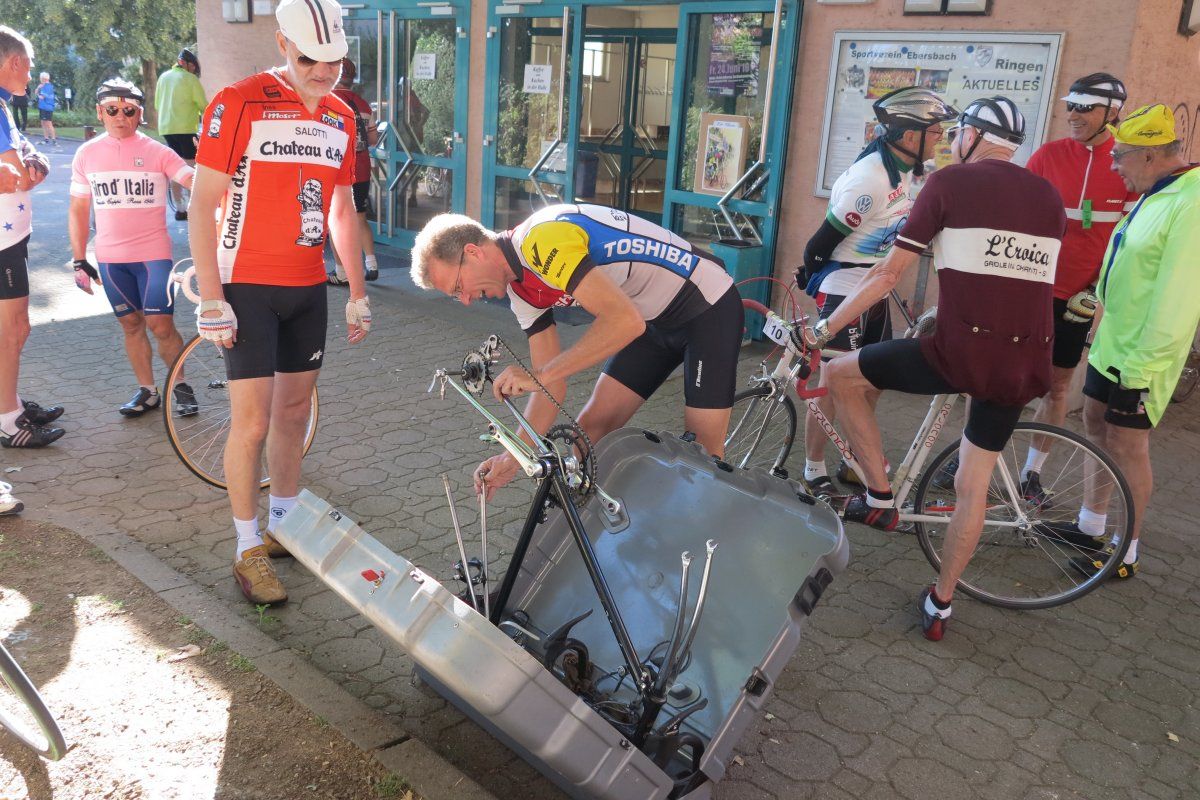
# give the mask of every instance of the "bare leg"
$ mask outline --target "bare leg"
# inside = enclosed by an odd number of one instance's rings
[[[593,444],[599,442],[605,435],[625,425],[645,401],[638,394],[607,374],[600,374],[592,394],[578,418],[579,423]]]
[[[852,442],[855,459],[866,474],[867,486],[879,492],[889,491],[890,486],[885,469],[882,439],[869,395],[879,392],[863,375],[859,367],[859,351],[854,351],[831,360],[825,367],[827,384],[836,406],[839,410],[848,439]]]
[[[298,492],[306,429],[311,411],[311,395],[320,370],[312,370],[299,373],[276,373],[274,394],[271,405],[269,431],[267,437],[267,455],[273,494],[279,497],[294,497]]]
[[[152,365],[152,351],[146,332],[146,324],[143,314],[136,311],[118,318],[124,333],[125,350],[137,381],[141,386],[155,386]]]
[[[1052,381],[1049,391],[1042,399],[1032,421],[1062,427],[1066,417],[1070,385],[1075,373],[1075,368],[1052,367]],[[1049,452],[1051,439],[1035,435],[1032,439],[1032,446],[1042,452]]]
[[[262,447],[267,438],[271,409],[273,378],[250,378],[230,381],[228,385],[231,409],[230,430],[227,440],[224,459],[225,473],[232,512],[235,519],[256,519],[261,471]]]
[[[0,413],[10,413],[19,409],[17,386],[18,382],[20,355],[30,333],[30,325],[28,315],[28,297],[14,299],[0,300]]]
[[[168,371],[174,363],[182,349],[183,345],[182,338],[174,323],[172,315],[149,315],[145,317],[146,323],[155,337],[158,355]],[[165,391],[173,387],[163,387]]]
[[[359,212],[358,216],[360,223],[361,230],[360,239],[365,256],[375,256],[375,244],[373,238],[374,234],[368,221],[366,212]]]
[[[941,557],[942,563],[936,587],[937,596],[944,601],[950,600],[958,580],[974,553],[981,534],[986,508],[987,493],[991,475],[1000,454],[975,446],[963,436],[959,447],[960,463],[955,476],[956,505],[949,524]]]
[[[732,408],[716,409],[685,407],[685,429],[696,434],[696,438],[709,454],[723,459],[725,438],[728,432],[728,425]]]
[[[1095,444],[1115,457],[1112,444],[1109,440],[1111,427],[1105,420],[1106,405],[1090,397],[1084,397],[1083,418],[1086,436]],[[1101,481],[1099,472],[1093,460],[1089,458],[1085,464],[1085,490],[1083,507],[1096,514],[1105,514],[1110,500],[1113,487],[1109,481]],[[1123,469],[1123,465],[1118,462],[1118,466]]]
[[[1132,429],[1109,424],[1107,439],[1109,451],[1116,461],[1124,476],[1132,494],[1134,519],[1133,534],[1133,541],[1139,540],[1142,524],[1153,489],[1153,476],[1150,458],[1149,439],[1150,430]]]
[[[815,462],[824,460],[828,438],[816,417],[809,409],[805,416],[805,452],[807,460]],[[827,395],[816,400],[817,404],[830,423],[834,424],[837,410],[831,397]],[[882,392],[872,387],[867,395],[867,401],[873,415]],[[825,379],[822,375],[821,385],[825,385]]]

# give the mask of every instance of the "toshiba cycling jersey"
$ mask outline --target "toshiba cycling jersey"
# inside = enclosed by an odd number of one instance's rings
[[[880,152],[872,152],[849,167],[834,183],[826,216],[828,222],[847,237],[833,250],[829,260],[849,265],[874,265],[884,258],[890,250],[911,209],[911,168],[899,161],[901,183],[893,189]],[[821,283],[820,292],[829,295],[849,295],[868,269],[855,266],[831,272]]]
[[[510,304],[521,326],[530,336],[554,323],[550,309],[575,303],[571,293],[591,269],[602,269],[630,299],[646,321],[667,329],[679,327],[714,305],[732,287],[732,279],[712,256],[694,251],[686,240],[637,216],[603,206],[584,204],[561,204],[542,209],[513,230],[501,235],[499,244],[518,279],[509,285]]]
[[[253,283],[280,286],[307,286],[326,281],[322,249],[326,238],[326,222],[335,186],[354,184],[355,125],[353,111],[335,95],[324,96],[311,114],[280,73],[272,70],[245,79],[222,90],[210,104],[203,117],[197,163],[233,176],[221,206],[216,255],[223,283]]]
[[[169,180],[181,182],[193,172],[183,159],[168,147],[140,132],[135,132],[131,137],[120,139],[104,134],[82,144],[73,158],[70,194],[76,197],[90,197],[96,217],[95,257],[101,263],[138,263],[172,258],[172,245],[166,226],[165,213]]]
[[[1094,147],[1088,147],[1070,138],[1048,142],[1036,151],[1026,165],[1029,170],[1051,182],[1062,196],[1067,216],[1067,228],[1056,272],[1054,297],[1067,299],[1095,282],[1106,246],[1116,226],[1137,199],[1138,195],[1128,190],[1121,178],[1112,171],[1112,149],[1115,140],[1110,137],[1108,141]]]

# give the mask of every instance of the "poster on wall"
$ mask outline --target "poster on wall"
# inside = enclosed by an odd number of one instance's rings
[[[749,116],[710,113],[703,113],[700,117],[700,147],[698,148],[694,190],[699,193],[723,195],[737,182],[743,172],[749,133]]]
[[[712,14],[712,35],[707,80],[707,93],[712,96],[733,97],[756,97],[758,93],[760,58],[763,36],[763,13]]]
[[[1014,161],[1023,165],[1044,139],[1063,34],[1023,34],[944,32],[837,32],[832,54],[815,194],[828,197],[833,183],[876,135],[876,120],[872,107],[875,100],[901,87],[918,85],[938,92],[953,106],[960,109],[976,98],[1003,95],[1013,100],[1026,117],[1027,142],[1017,151]],[[948,142],[944,139],[934,158],[934,168],[951,162]]]

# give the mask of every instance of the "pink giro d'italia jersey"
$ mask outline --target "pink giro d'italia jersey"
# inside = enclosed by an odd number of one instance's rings
[[[194,171],[173,150],[139,132],[125,139],[116,139],[104,134],[84,143],[74,155],[70,195],[91,198],[96,217],[96,259],[102,263],[131,263],[172,258],[172,245],[166,227],[166,208],[169,180],[181,181]]]

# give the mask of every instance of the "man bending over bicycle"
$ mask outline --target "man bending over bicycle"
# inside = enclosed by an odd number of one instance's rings
[[[667,230],[625,212],[599,205],[565,204],[543,208],[511,231],[495,234],[463,215],[443,214],[434,217],[418,235],[412,251],[412,278],[419,287],[442,291],[466,305],[484,297],[499,298],[507,294],[519,323],[529,338],[532,371],[510,365],[495,379],[493,390],[496,398],[532,393],[525,415],[540,434],[546,432],[556,418],[569,376],[609,359],[578,421],[593,442],[625,424],[680,363],[684,365],[685,426],[711,455],[722,456],[735,387],[737,360],[744,318],[740,296],[720,261]],[[577,302],[597,318],[578,343],[562,351],[552,310]],[[487,460],[475,471],[475,490],[489,495],[515,477],[519,465],[508,453]]]
[[[917,199],[891,253],[873,269],[830,317],[803,331],[806,347],[817,350],[891,291],[931,244],[941,289],[934,336],[881,342],[836,358],[827,365],[825,379],[867,479],[867,491],[850,499],[844,519],[892,531],[899,519],[885,469],[881,435],[868,398],[874,390],[894,390],[917,394],[963,393],[972,395],[954,484],[958,500],[949,525],[938,583],[924,590],[919,603],[924,635],[934,641],[942,639],[955,585],[971,557],[982,531],[990,475],[1026,404],[1049,387],[1053,328],[1051,316],[1053,280],[1066,221],[1061,198],[1051,184],[1009,161],[1024,139],[1024,118],[1010,99],[997,97],[972,101],[948,133],[955,163],[932,174]]]

